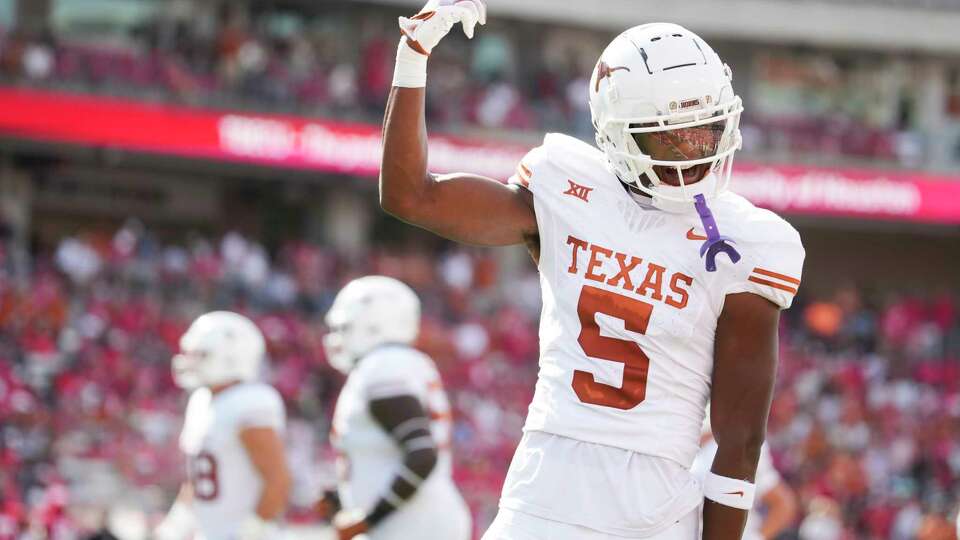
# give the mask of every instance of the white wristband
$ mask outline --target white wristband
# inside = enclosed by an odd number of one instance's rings
[[[744,481],[721,476],[708,471],[704,483],[704,497],[722,505],[749,511],[753,506],[756,488],[754,484]]]
[[[393,86],[404,88],[424,88],[426,85],[426,73],[428,56],[417,52],[406,43],[406,36],[400,40],[397,53],[393,83]]]

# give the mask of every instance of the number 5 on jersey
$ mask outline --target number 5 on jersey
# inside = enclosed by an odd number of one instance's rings
[[[573,377],[572,386],[581,402],[625,410],[633,409],[644,400],[650,359],[635,341],[602,336],[595,316],[600,313],[623,320],[627,331],[645,335],[653,308],[651,304],[591,286],[583,286],[577,308],[581,326],[578,342],[587,357],[623,363],[623,380],[620,388],[597,382],[592,373],[576,370]]]

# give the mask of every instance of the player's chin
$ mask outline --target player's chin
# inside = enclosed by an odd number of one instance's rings
[[[710,163],[705,163],[681,169],[683,176],[683,183],[686,185],[692,185],[702,180],[708,173],[710,169]],[[654,172],[663,184],[677,187],[681,185],[680,179],[676,167],[660,166],[654,166]]]

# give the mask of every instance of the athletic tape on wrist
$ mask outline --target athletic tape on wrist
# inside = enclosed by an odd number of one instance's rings
[[[756,487],[751,483],[718,475],[708,471],[704,484],[704,496],[708,499],[723,505],[744,510],[750,510],[754,502]]]
[[[404,88],[423,88],[426,84],[426,73],[428,56],[415,51],[406,42],[406,36],[400,40],[397,53],[393,82],[393,86]]]

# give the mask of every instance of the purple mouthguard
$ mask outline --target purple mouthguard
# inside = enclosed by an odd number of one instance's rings
[[[702,194],[696,194],[695,199],[695,206],[704,228],[707,239],[701,247],[699,252],[701,257],[705,256],[706,271],[711,272],[716,271],[716,257],[718,253],[724,252],[735,265],[742,257],[733,246],[733,240],[728,237],[720,235],[716,221],[711,211],[708,207],[705,198]]]

